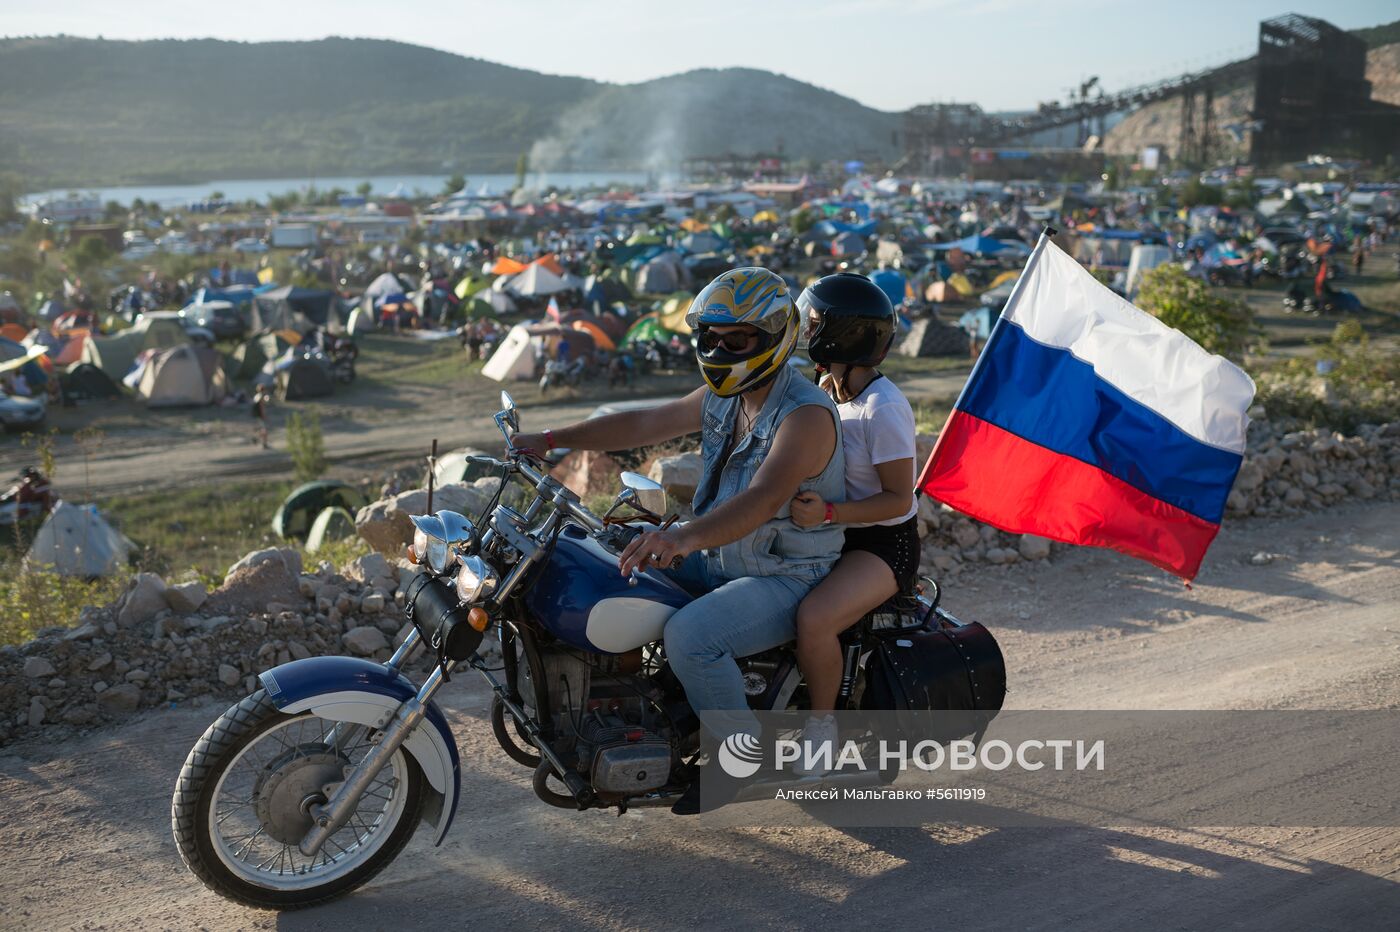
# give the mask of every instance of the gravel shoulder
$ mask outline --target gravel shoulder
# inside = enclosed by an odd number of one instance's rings
[[[463,676],[443,696],[464,760],[463,804],[447,843],[435,850],[422,832],[400,859],[358,894],[316,910],[280,915],[243,909],[206,892],[181,866],[169,834],[169,794],[181,760],[221,704],[153,711],[113,728],[60,743],[29,741],[0,752],[0,836],[6,840],[0,887],[0,928],[410,928],[467,923],[484,928],[809,927],[818,923],[999,929],[1393,928],[1400,906],[1400,829],[982,829],[940,825],[901,829],[770,828],[706,829],[657,811],[566,814],[536,801],[527,774],[496,749],[486,721],[487,690]],[[945,602],[956,615],[986,622],[1003,644],[1015,708],[1400,708],[1400,504],[1372,502],[1304,516],[1228,524],[1193,589],[1117,554],[1077,549],[1040,563],[981,569],[953,582]],[[1249,562],[1260,551],[1274,556],[1265,566]]]

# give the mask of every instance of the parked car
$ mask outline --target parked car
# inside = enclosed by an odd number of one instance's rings
[[[46,405],[42,398],[28,398],[0,393],[0,424],[7,431],[33,430],[42,425],[46,414]]]
[[[205,303],[190,305],[178,312],[188,330],[191,326],[209,331],[215,339],[222,340],[239,339],[246,333],[247,325],[243,318],[229,301],[214,301]]]
[[[232,244],[232,248],[235,252],[244,253],[265,253],[269,251],[267,244],[258,239],[251,237],[248,237],[237,240]]]

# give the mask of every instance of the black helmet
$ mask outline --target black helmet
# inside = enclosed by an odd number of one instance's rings
[[[806,288],[799,297],[797,307],[804,319],[808,342],[807,351],[812,361],[821,365],[840,363],[858,366],[874,366],[883,361],[893,342],[895,331],[895,314],[888,296],[869,279],[856,273],[843,272],[824,277]]]

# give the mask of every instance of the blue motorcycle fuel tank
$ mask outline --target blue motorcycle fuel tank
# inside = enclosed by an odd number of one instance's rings
[[[564,642],[576,647],[599,653],[622,653],[660,639],[666,621],[676,610],[693,600],[689,593],[657,571],[640,573],[634,587],[620,573],[617,559],[576,525],[566,525],[558,536],[550,556],[524,594],[525,605],[542,626]]]

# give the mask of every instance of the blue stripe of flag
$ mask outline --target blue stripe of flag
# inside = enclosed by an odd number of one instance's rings
[[[1068,350],[1038,343],[1009,319],[999,322],[1001,333],[992,341],[980,363],[976,379],[968,387],[958,406],[970,414],[1050,450],[1091,464],[1145,493],[1217,525],[1223,516],[1226,500],[1243,458],[1239,455],[1203,443],[1097,376],[1091,365],[1075,358]]]

